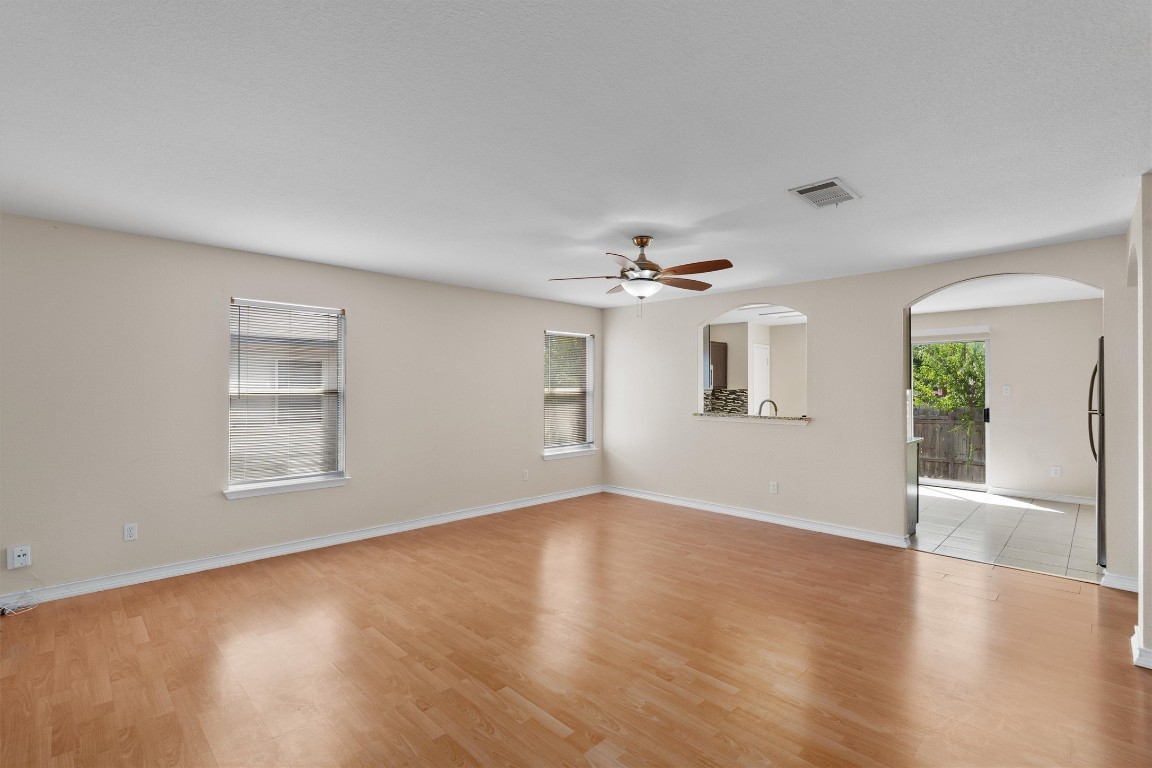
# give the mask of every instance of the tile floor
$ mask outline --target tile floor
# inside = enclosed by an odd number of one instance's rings
[[[927,486],[920,486],[920,521],[911,544],[913,548],[964,559],[1015,567],[1099,583],[1103,571],[1096,564],[1095,506],[1001,496],[975,491]]]

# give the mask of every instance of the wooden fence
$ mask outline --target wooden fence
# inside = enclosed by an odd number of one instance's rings
[[[961,423],[959,412],[941,412],[925,408],[915,408],[914,413],[914,435],[922,438],[919,471],[920,478],[941,479],[985,484],[985,432],[982,412],[976,409],[972,414],[974,423],[970,434]]]

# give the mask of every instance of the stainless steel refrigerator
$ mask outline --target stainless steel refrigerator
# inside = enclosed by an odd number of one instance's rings
[[[1106,549],[1106,525],[1105,460],[1105,394],[1104,363],[1104,338],[1100,337],[1098,343],[1098,359],[1091,376],[1089,390],[1088,426],[1090,447],[1097,465],[1096,478],[1097,495],[1096,499],[1097,562],[1102,568],[1107,566]]]

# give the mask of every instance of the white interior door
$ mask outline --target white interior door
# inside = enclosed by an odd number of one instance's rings
[[[752,364],[749,368],[752,372],[750,386],[752,396],[749,400],[749,414],[757,414],[760,403],[771,397],[770,376],[770,346],[763,344],[753,344],[752,349]],[[771,406],[768,405],[765,414],[771,414]]]

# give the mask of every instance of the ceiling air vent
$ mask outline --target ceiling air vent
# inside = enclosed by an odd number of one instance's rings
[[[795,193],[815,207],[822,207],[839,204],[846,201],[859,198],[858,194],[849,189],[838,177],[817,182],[788,190]]]

